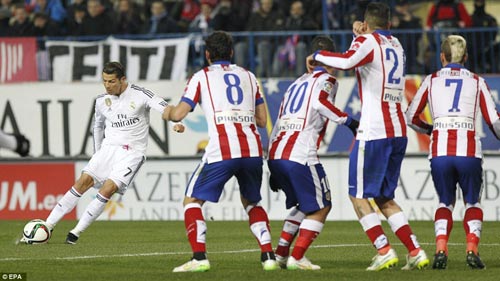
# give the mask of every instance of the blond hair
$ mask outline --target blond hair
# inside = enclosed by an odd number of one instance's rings
[[[458,35],[450,35],[441,43],[441,51],[444,55],[447,62],[452,63],[458,63],[462,64],[465,62],[465,58],[467,53],[467,49],[466,40],[462,36]]]

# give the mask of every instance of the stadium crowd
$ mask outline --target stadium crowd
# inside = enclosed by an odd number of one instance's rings
[[[190,51],[190,66],[193,71],[206,63],[203,57],[203,36],[214,30],[222,30],[230,32],[288,32],[281,36],[262,36],[254,40],[256,61],[259,66],[255,71],[258,77],[296,76],[304,72],[306,51],[312,37],[292,33],[296,31],[329,31],[350,30],[353,22],[361,19],[369,0],[343,1],[331,0],[132,0],[0,0],[0,37],[34,36],[39,38],[39,48],[43,49],[43,38],[50,37],[80,37],[118,35],[150,39],[169,34],[202,34],[194,37]],[[407,53],[409,73],[427,73],[436,69],[438,62],[434,61],[438,35],[434,31],[443,28],[486,27],[497,27],[497,20],[485,11],[486,0],[474,0],[474,11],[467,11],[461,0],[410,1],[406,0],[385,0],[393,10],[392,28],[401,39]],[[471,44],[469,53],[477,53],[480,59],[471,54],[471,69],[481,72],[496,72],[498,67],[491,65],[498,53],[496,29],[483,32],[470,32],[467,39],[479,44]],[[245,37],[236,37],[234,63],[251,68],[248,42]],[[430,7],[426,18],[416,15],[415,10],[425,4]],[[409,33],[398,33],[398,29],[415,30]]]

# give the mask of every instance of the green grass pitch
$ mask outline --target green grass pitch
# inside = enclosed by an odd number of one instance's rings
[[[64,241],[67,233],[74,225],[74,221],[63,221],[57,226],[51,239],[48,244],[36,245],[15,244],[15,240],[19,237],[26,221],[0,221],[0,273],[27,273],[27,280],[84,280],[88,281],[109,280],[139,280],[143,281],[156,280],[201,280],[206,281],[217,280],[309,280],[313,281],[334,280],[500,280],[500,222],[484,222],[480,250],[481,256],[487,267],[482,271],[468,269],[465,263],[465,236],[461,222],[456,221],[450,242],[448,270],[438,271],[430,269],[407,272],[400,270],[405,263],[406,250],[393,234],[385,221],[383,226],[400,258],[399,266],[391,270],[379,272],[365,272],[375,252],[357,221],[344,222],[332,221],[327,222],[323,231],[306,254],[309,259],[323,268],[319,271],[310,272],[285,271],[263,272],[260,263],[260,252],[246,222],[208,221],[207,244],[208,256],[211,263],[211,271],[203,273],[172,273],[173,268],[187,261],[191,255],[184,228],[183,222],[177,221],[116,222],[102,221],[95,222],[81,237],[77,245],[65,245]],[[434,235],[433,222],[411,222],[412,227],[424,249],[432,260],[434,249]],[[276,245],[281,228],[282,221],[271,221],[274,247]]]

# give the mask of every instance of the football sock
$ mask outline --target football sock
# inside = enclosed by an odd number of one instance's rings
[[[442,206],[436,210],[435,215],[434,222],[436,238],[436,253],[441,252],[439,251],[444,251],[447,256],[448,250],[447,245],[448,241],[453,225],[452,212],[449,208]]]
[[[46,221],[49,226],[53,228],[62,218],[66,214],[72,210],[73,210],[81,196],[81,194],[77,192],[73,186],[59,201],[53,209],[47,218]]]
[[[419,251],[420,246],[415,235],[413,233],[403,212],[399,212],[390,216],[387,220],[391,228],[391,229],[405,246],[410,254],[412,256],[416,255]]]
[[[295,244],[292,252],[292,256],[297,260],[303,259],[302,258],[309,247],[313,242],[322,230],[324,224],[318,221],[310,219],[304,219],[300,225],[299,235]]]
[[[361,225],[362,225],[363,229],[372,243],[379,253],[379,254],[384,255],[388,252],[391,247],[388,239],[383,230],[381,226],[381,222],[377,213],[371,213],[359,219]]]
[[[14,150],[17,148],[17,141],[15,137],[13,135],[7,134],[0,130],[0,147],[6,148],[13,151]]]
[[[477,207],[468,207],[465,212],[463,223],[464,228],[466,235],[466,252],[473,251],[477,256],[478,252],[478,246],[481,234],[482,229],[483,213],[482,209]]]
[[[70,231],[72,233],[77,236],[78,236],[90,226],[90,224],[94,222],[102,213],[109,199],[105,197],[99,193],[97,193],[95,198],[90,202],[79,221],[74,229]]]
[[[192,249],[193,254],[193,258],[199,260],[206,259],[206,235],[207,227],[202,212],[201,205],[197,203],[188,203],[184,208],[184,219],[187,236]]]
[[[289,214],[285,220],[283,227],[276,250],[276,254],[283,257],[287,257],[289,254],[290,245],[295,237],[298,231],[299,231],[299,227],[301,223],[305,216],[305,214],[294,207]]]
[[[264,209],[260,206],[249,205],[246,209],[247,213],[248,213],[249,219],[250,228],[253,234],[256,238],[258,242],[262,252],[273,252],[271,241],[271,236],[270,232],[268,216]]]

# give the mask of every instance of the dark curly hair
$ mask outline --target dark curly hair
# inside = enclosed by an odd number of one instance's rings
[[[206,49],[209,53],[210,57],[209,58],[211,62],[218,61],[229,61],[231,60],[233,45],[233,41],[232,37],[229,33],[222,31],[215,31],[207,37],[205,41]]]

